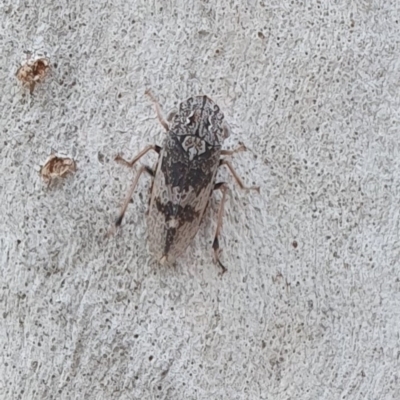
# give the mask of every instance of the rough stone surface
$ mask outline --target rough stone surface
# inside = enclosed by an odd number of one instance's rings
[[[19,2],[4,0],[0,6],[0,139],[0,399],[386,399],[400,399],[400,280],[399,276],[400,138],[399,1],[388,1],[184,1],[106,0],[79,2]],[[161,268],[147,254],[145,216],[149,179],[141,180],[120,234],[107,241],[104,237],[136,172],[116,164],[112,158],[119,152],[130,158],[148,144],[161,143],[164,133],[144,92],[151,87],[166,112],[181,100],[193,94],[207,94],[221,106],[233,130],[225,148],[233,148],[242,140],[250,150],[233,157],[233,163],[247,184],[261,184],[261,195],[241,193],[225,169],[220,173],[233,187],[226,209],[221,245],[228,273],[221,278],[213,262],[211,245],[219,194],[215,197],[200,234],[174,268]],[[50,75],[31,95],[14,77],[25,50],[48,51],[53,67]],[[77,173],[48,190],[37,172],[52,150],[73,156],[77,163]],[[156,157],[150,154],[142,162],[153,163]]]

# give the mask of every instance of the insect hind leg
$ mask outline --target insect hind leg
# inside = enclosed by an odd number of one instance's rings
[[[222,196],[218,213],[216,230],[212,247],[214,251],[214,259],[219,265],[222,269],[222,274],[226,272],[227,268],[221,263],[220,258],[220,254],[221,252],[219,244],[219,238],[222,226],[223,216],[226,199],[226,195],[228,190],[229,190],[227,184],[224,182],[215,183],[214,190],[222,190]],[[234,169],[231,163],[224,159],[220,159],[220,166],[226,165],[240,187],[245,190],[256,190],[258,193],[260,189],[259,186],[253,186],[249,187],[244,185],[244,184]],[[241,146],[237,149],[232,151],[232,153],[239,151],[243,151],[245,148]]]
[[[219,211],[218,209],[217,225],[214,237],[213,245],[212,245],[214,253],[214,259],[217,264],[222,268],[222,275],[227,271],[227,269],[220,260],[220,256],[221,250],[219,244],[219,238],[222,226],[224,210],[226,199],[226,194],[228,190],[228,186],[225,182],[215,183],[214,190],[222,190],[222,198],[220,202]]]
[[[260,187],[258,186],[246,186],[236,172],[230,161],[221,158],[219,166],[226,165],[233,176],[236,182],[240,187],[241,189],[246,190],[254,190],[260,193]]]

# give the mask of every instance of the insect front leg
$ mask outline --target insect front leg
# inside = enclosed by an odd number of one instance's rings
[[[231,150],[221,150],[221,155],[226,156],[231,156],[236,153],[243,151],[246,151],[247,149],[243,143],[239,143],[241,144],[235,149]]]
[[[145,94],[147,94],[150,98],[154,104],[158,120],[167,132],[169,131],[169,126],[168,122],[164,119],[161,109],[160,105],[157,100],[153,94],[150,90],[146,90]],[[169,115],[168,120],[170,120],[170,116]]]
[[[226,200],[226,194],[228,190],[228,187],[226,183],[222,182],[214,185],[214,190],[222,190],[222,197],[219,208],[217,220],[217,225],[214,237],[213,245],[212,245],[214,252],[214,258],[215,262],[219,264],[222,269],[222,274],[224,274],[228,269],[221,263],[220,258],[220,254],[221,252],[219,244],[219,238],[222,226],[222,222],[223,218],[224,208]]]
[[[150,167],[146,166],[141,166],[139,170],[136,175],[131,187],[126,197],[123,205],[121,208],[120,212],[113,225],[110,229],[108,233],[108,236],[114,234],[121,224],[125,213],[134,191],[136,187],[140,177],[144,171],[145,172],[149,173],[153,178],[154,176],[154,172]]]
[[[156,145],[148,145],[140,152],[134,157],[132,161],[128,161],[124,159],[119,155],[117,155],[114,160],[129,167],[133,167],[136,162],[141,158],[148,152],[151,150],[155,151],[159,154],[161,150],[161,147]]]
[[[226,165],[231,173],[235,179],[236,183],[240,186],[241,189],[248,190],[256,190],[259,194],[260,190],[260,187],[258,186],[251,186],[249,187],[245,185],[244,184],[241,179],[236,172],[230,161],[223,159],[221,159],[220,162],[219,166]]]

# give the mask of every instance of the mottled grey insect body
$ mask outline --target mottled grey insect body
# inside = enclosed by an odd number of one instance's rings
[[[232,151],[222,150],[223,141],[229,134],[228,126],[224,120],[224,116],[217,105],[207,96],[192,97],[181,103],[178,110],[165,120],[162,116],[160,107],[152,94],[147,92],[155,103],[158,119],[167,132],[163,147],[147,146],[130,163],[117,155],[116,160],[131,167],[150,150],[157,151],[159,157],[154,170],[142,165],[137,174],[117,220],[114,229],[120,225],[140,176],[146,170],[153,178],[150,193],[149,207],[147,215],[149,249],[161,264],[171,263],[184,252],[198,231],[213,190],[220,189],[222,194],[213,246],[215,258],[224,271],[226,270],[219,259],[219,236],[222,224],[222,218],[227,188],[226,183],[215,183],[217,168],[222,165],[227,166],[241,188],[260,191],[258,187],[245,187],[229,162],[220,155],[231,155],[238,151],[246,150],[243,145]]]
[[[188,246],[198,230],[215,183],[215,178],[220,159],[222,144],[228,132],[227,127],[224,123],[224,117],[219,108],[213,101],[206,96],[196,96],[181,103],[178,111],[173,118],[159,158],[152,188],[148,216],[149,247],[159,261],[166,262],[173,262]]]

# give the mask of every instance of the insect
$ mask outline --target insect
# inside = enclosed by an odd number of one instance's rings
[[[63,178],[67,176],[67,175],[76,171],[76,164],[74,160],[70,158],[66,157],[58,156],[53,152],[46,161],[44,165],[40,170],[40,174],[42,178],[47,185],[49,187],[53,180],[59,178]]]
[[[36,84],[43,80],[47,74],[50,68],[50,64],[49,60],[46,56],[38,54],[34,54],[27,52],[27,58],[18,70],[16,74],[17,78],[21,81],[23,85],[29,87],[31,95],[35,88]]]
[[[222,150],[223,141],[230,135],[230,130],[218,105],[205,95],[191,97],[181,103],[178,110],[172,112],[164,120],[160,105],[150,91],[146,91],[154,103],[157,117],[167,134],[162,147],[151,145],[146,147],[129,162],[118,155],[116,161],[131,167],[149,151],[155,151],[159,156],[154,169],[142,165],[138,171],[119,214],[111,231],[114,232],[121,224],[128,205],[141,175],[146,171],[152,178],[147,216],[148,242],[150,250],[161,264],[170,264],[183,253],[197,233],[213,191],[218,190],[222,191],[222,197],[219,207],[217,222],[213,243],[214,259],[225,273],[226,269],[220,260],[219,236],[221,231],[224,208],[228,187],[225,182],[216,182],[216,174],[219,167],[225,165],[232,174],[239,186],[243,189],[260,191],[258,186],[246,187],[235,171],[230,161],[220,156],[229,156],[246,149],[243,144],[234,150]]]

